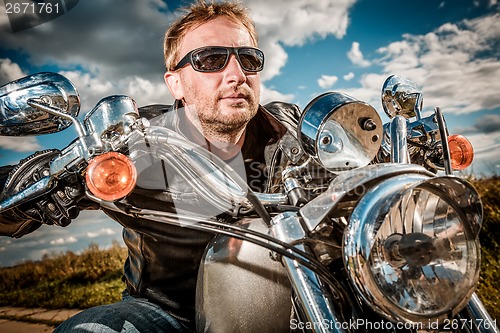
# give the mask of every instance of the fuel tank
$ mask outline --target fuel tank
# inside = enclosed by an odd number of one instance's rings
[[[201,263],[198,278],[196,301],[197,323],[197,332],[223,333],[248,332],[290,332],[291,300],[291,288],[285,271],[281,263],[272,259],[269,250],[246,241],[221,235],[217,235],[207,247]],[[267,234],[267,228],[261,219],[242,219],[238,224],[242,227]]]

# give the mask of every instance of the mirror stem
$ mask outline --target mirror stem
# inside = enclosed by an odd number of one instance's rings
[[[445,122],[444,117],[439,107],[435,107],[435,112],[439,130],[441,138],[443,153],[444,166],[446,175],[450,175],[454,172],[452,172],[451,160],[448,142],[448,135]]]
[[[407,145],[407,124],[406,120],[403,116],[397,115],[391,120],[390,127],[391,153],[391,163],[400,163],[405,164],[409,163],[409,157]]]
[[[82,138],[86,136],[86,132],[84,128],[80,122],[77,118],[71,115],[64,113],[57,109],[39,102],[34,99],[28,99],[27,104],[40,110],[69,120],[74,124],[79,137]]]

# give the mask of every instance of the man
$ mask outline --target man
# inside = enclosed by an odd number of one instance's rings
[[[207,3],[200,1],[191,6],[185,15],[175,22],[166,32],[164,48],[167,71],[164,76],[166,84],[176,100],[172,107],[151,106],[140,109],[142,115],[152,119],[153,124],[174,129],[187,138],[205,147],[229,163],[240,157],[249,185],[255,190],[270,191],[275,177],[267,177],[270,165],[280,165],[282,154],[276,154],[279,139],[285,134],[287,128],[276,119],[289,117],[289,124],[298,108],[280,103],[272,105],[272,113],[259,105],[260,91],[259,73],[264,66],[264,55],[257,47],[257,35],[252,21],[243,7],[234,3]],[[109,211],[104,212],[124,226],[123,237],[130,253],[124,268],[127,287],[123,301],[86,310],[62,324],[56,331],[107,332],[133,330],[152,332],[176,332],[193,331],[195,318],[194,307],[197,271],[205,248],[213,235],[186,228],[154,223]],[[18,237],[35,230],[41,223],[67,225],[80,209],[87,208],[84,200],[78,201],[82,193],[78,182],[68,181],[55,192],[21,208],[15,208],[0,216],[0,234]],[[173,197],[194,192],[183,182],[175,178],[164,179],[163,174],[167,171],[160,162],[147,166],[139,176],[137,188],[124,200],[154,209],[176,210],[176,202],[172,200],[172,207],[165,208],[165,202],[153,198],[149,184],[158,185],[154,190],[161,190]],[[23,161],[12,170],[3,169],[4,194],[14,193],[40,176],[57,151],[47,151],[38,153]],[[194,211],[200,203],[195,202],[191,206]]]

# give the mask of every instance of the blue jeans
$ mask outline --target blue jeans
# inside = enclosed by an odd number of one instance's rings
[[[143,298],[137,298],[130,296],[125,296],[122,301],[116,303],[94,307],[81,312],[67,320],[57,327],[54,332],[87,332],[85,333],[94,332],[110,333],[119,332],[148,332],[152,333],[163,332],[168,333],[177,332],[181,332],[185,333],[190,332],[183,324],[156,305]]]

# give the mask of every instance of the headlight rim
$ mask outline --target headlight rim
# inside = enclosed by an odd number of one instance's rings
[[[415,323],[427,324],[432,320],[441,320],[457,313],[462,309],[473,294],[479,276],[480,260],[480,247],[477,238],[482,218],[482,205],[476,190],[470,183],[460,178],[452,176],[432,177],[420,175],[400,175],[383,180],[369,190],[365,196],[369,195],[370,191],[379,191],[382,183],[394,185],[388,189],[390,193],[385,193],[384,198],[392,204],[385,208],[381,205],[370,205],[364,197],[360,199],[351,216],[351,220],[344,234],[344,262],[351,282],[361,297],[371,308],[384,317],[392,321],[401,321]],[[449,198],[457,193],[456,187],[463,189],[462,197],[473,194],[473,206],[470,212],[462,213],[469,207],[461,207],[452,200],[447,200],[447,204],[453,203],[452,208],[461,214],[458,218],[462,221],[470,221],[470,216],[476,214],[476,219],[470,223],[462,223],[466,228],[470,227],[469,234],[474,236],[473,240],[474,250],[477,254],[477,262],[467,269],[474,269],[473,279],[469,289],[464,292],[462,299],[449,307],[428,315],[405,310],[397,305],[391,300],[384,296],[384,292],[377,287],[377,282],[372,275],[369,263],[370,255],[378,229],[371,233],[371,243],[367,244],[364,238],[366,232],[360,231],[364,228],[371,228],[384,222],[386,216],[395,203],[399,202],[405,194],[418,188],[423,189],[441,197]],[[453,184],[456,186],[443,186],[443,184]],[[377,217],[385,217],[377,222]],[[371,279],[366,278],[366,274],[370,274]],[[361,223],[362,220],[371,222]]]

